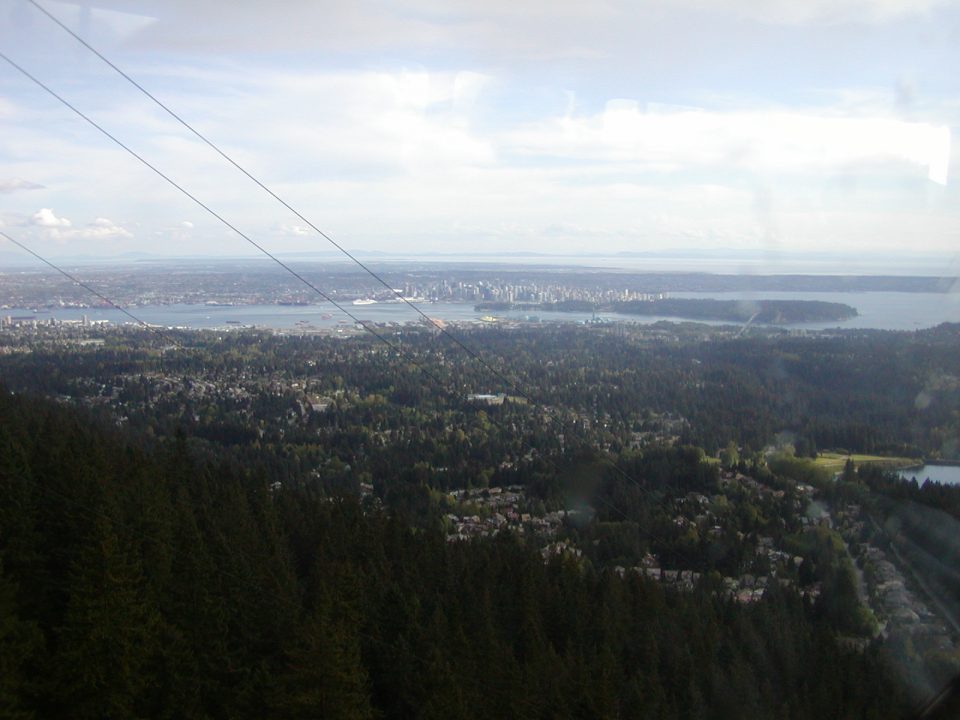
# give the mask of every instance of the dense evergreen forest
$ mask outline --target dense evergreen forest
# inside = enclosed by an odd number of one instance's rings
[[[131,430],[101,425],[89,413],[3,392],[0,403],[0,710],[4,717],[334,718],[417,717],[898,718],[902,692],[873,650],[857,652],[839,647],[834,627],[794,593],[773,590],[752,606],[737,605],[704,587],[690,593],[674,593],[636,575],[623,576],[568,557],[546,561],[520,538],[508,533],[486,541],[448,543],[434,525],[304,487],[270,487],[261,467],[240,465],[227,455],[197,457],[182,433],[147,448]]]
[[[283,337],[270,334],[86,329],[75,337],[55,329],[8,337],[0,362],[0,562],[0,713],[15,717],[704,717],[897,717],[955,670],[950,647],[898,644],[912,672],[906,685],[863,595],[846,544],[914,542],[918,564],[947,596],[958,587],[953,556],[929,563],[939,538],[905,502],[958,514],[956,494],[938,486],[915,486],[866,467],[837,483],[811,459],[823,448],[918,457],[956,457],[960,432],[960,328],[951,325],[916,333],[856,332],[799,336],[770,331],[730,331],[686,323],[643,328],[554,326],[463,330],[501,377],[463,355],[442,336],[423,330],[389,328],[396,350],[364,337]],[[856,502],[876,522],[841,537],[812,506],[813,492],[839,511]],[[495,503],[499,492],[514,498],[509,512]]]

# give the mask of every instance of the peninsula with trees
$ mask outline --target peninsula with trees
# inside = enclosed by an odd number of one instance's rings
[[[613,313],[646,316],[670,317],[694,320],[704,320],[734,322],[756,322],[775,325],[814,322],[844,321],[858,316],[856,308],[843,303],[801,300],[764,300],[752,301],[685,298],[660,298],[656,299],[603,303],[573,300],[569,301],[533,303],[487,302],[476,305],[477,311],[513,311],[577,312]]]

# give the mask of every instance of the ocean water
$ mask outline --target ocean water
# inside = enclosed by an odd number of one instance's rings
[[[850,328],[859,329],[915,330],[932,327],[944,322],[960,322],[960,293],[836,292],[730,292],[726,293],[671,293],[671,297],[704,298],[750,302],[767,299],[798,300],[815,300],[844,303],[857,308],[859,315],[846,321],[792,324],[783,327],[806,329]],[[214,306],[210,305],[161,305],[130,308],[131,312],[147,322],[163,326],[197,328],[258,327],[289,330],[300,327],[309,329],[332,328],[353,325],[353,320],[328,303],[304,306],[251,305]],[[486,315],[513,320],[522,320],[533,316],[544,322],[586,322],[594,317],[592,313],[562,313],[526,310],[505,312],[475,311],[473,303],[422,303],[417,306],[430,317],[449,322],[479,321]],[[119,324],[131,322],[129,317],[114,309],[79,309],[67,308],[36,312],[31,309],[0,309],[0,315],[18,317],[33,316],[38,319],[79,320],[85,315],[91,320],[105,320]],[[366,322],[406,324],[422,319],[413,309],[402,303],[379,303],[370,305],[344,305],[353,316]],[[647,324],[677,318],[600,313],[598,317],[610,320]],[[715,325],[728,323],[710,322]]]

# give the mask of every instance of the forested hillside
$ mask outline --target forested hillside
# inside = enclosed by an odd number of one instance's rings
[[[128,432],[101,425],[83,412],[3,392],[0,405],[0,712],[4,717],[149,718],[468,718],[472,717],[879,718],[900,716],[900,690],[871,650],[861,653],[840,649],[834,629],[795,594],[771,589],[760,602],[743,607],[705,589],[677,594],[638,576],[597,569],[587,560],[561,556],[548,562],[512,532],[484,541],[448,543],[438,527],[354,501],[333,499],[306,486],[271,488],[256,462],[241,466],[224,455],[194,456],[183,434],[147,449]]]

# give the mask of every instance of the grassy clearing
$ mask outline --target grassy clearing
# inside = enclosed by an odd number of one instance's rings
[[[920,461],[912,458],[856,454],[848,455],[830,452],[823,452],[816,458],[815,463],[819,466],[831,472],[841,472],[848,458],[852,460],[856,466],[863,464],[875,464],[893,468],[903,468],[917,465]]]

